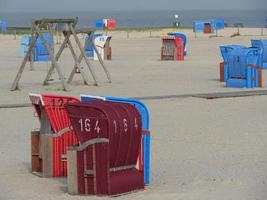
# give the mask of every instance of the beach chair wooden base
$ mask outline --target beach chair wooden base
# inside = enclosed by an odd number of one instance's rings
[[[52,138],[51,134],[40,134],[40,131],[32,131],[31,134],[31,157],[32,173],[38,176],[43,177],[52,177],[53,175],[52,162]]]

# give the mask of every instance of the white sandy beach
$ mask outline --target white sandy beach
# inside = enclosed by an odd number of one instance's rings
[[[119,197],[117,199],[146,199],[153,200],[157,199],[206,200],[230,200],[234,199],[251,200],[267,200],[267,96],[257,96],[255,97],[233,98],[210,100],[198,98],[182,98],[159,100],[144,100],[150,110],[152,137],[151,162],[151,184],[143,191]],[[241,36],[233,38],[229,37],[237,30],[229,28],[218,32],[220,37],[211,37],[199,33],[196,38],[191,30],[180,30],[189,35],[188,54],[184,62],[166,61],[160,61],[160,53],[161,41],[159,36],[167,31],[159,32],[131,32],[129,39],[126,32],[112,32],[112,61],[105,62],[111,73],[113,82],[109,84],[98,62],[92,61],[100,81],[100,87],[90,86],[82,85],[82,80],[79,74],[75,76],[75,80],[70,86],[71,91],[64,92],[56,74],[53,74],[54,81],[48,86],[42,86],[49,64],[45,63],[35,63],[35,71],[29,71],[29,64],[25,69],[20,82],[21,90],[13,92],[9,91],[22,60],[19,56],[19,50],[20,36],[15,40],[13,35],[0,35],[0,104],[29,103],[28,92],[71,95],[78,97],[82,94],[110,95],[124,97],[138,97],[235,91],[243,91],[247,89],[233,89],[225,88],[223,83],[219,82],[219,63],[221,59],[218,47],[223,44],[237,44],[250,45],[250,38],[267,39],[267,30],[264,31],[265,36],[261,36],[261,29],[240,29]],[[39,127],[39,121],[34,115],[34,111],[32,107],[0,109],[0,200],[22,200],[95,199],[95,196],[72,196],[67,194],[67,185],[66,178],[40,178],[30,173],[30,131]],[[67,48],[59,62],[66,76],[68,76],[73,66],[73,61]],[[267,89],[267,71],[263,71],[263,89]],[[107,199],[107,197],[98,197],[97,199]]]

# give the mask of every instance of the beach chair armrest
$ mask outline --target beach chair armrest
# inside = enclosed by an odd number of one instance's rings
[[[83,143],[78,146],[70,147],[68,147],[68,150],[72,150],[81,151],[87,148],[88,146],[101,143],[108,143],[109,141],[109,139],[105,138],[96,138],[89,140]]]

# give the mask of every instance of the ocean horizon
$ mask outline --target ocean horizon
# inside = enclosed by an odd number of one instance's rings
[[[30,27],[32,18],[72,18],[78,16],[80,20],[77,26],[80,27],[95,27],[95,23],[96,19],[107,18],[112,18],[116,19],[118,28],[132,28],[155,27],[171,27],[175,20],[174,15],[177,14],[179,15],[178,21],[180,22],[182,26],[189,27],[193,26],[193,20],[206,19],[223,19],[226,24],[231,27],[238,23],[242,24],[246,27],[266,27],[267,21],[267,10],[138,10],[140,11],[133,10],[129,10],[125,11],[59,11],[43,12],[45,11],[37,12],[0,12],[0,19],[6,19],[9,27]]]

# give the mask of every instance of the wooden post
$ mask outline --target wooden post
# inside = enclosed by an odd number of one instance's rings
[[[75,52],[71,43],[71,41],[68,42],[69,48],[70,50],[75,63],[75,65],[68,79],[67,83],[71,83],[76,72],[76,68],[78,68],[79,69],[82,76],[85,84],[89,85],[89,81],[90,82],[88,78],[83,69],[83,68],[80,67],[80,63]]]
[[[74,29],[71,24],[69,24],[69,28],[71,32],[72,33],[75,40],[81,52],[82,57],[84,58],[85,62],[89,69],[92,75],[94,80],[94,84],[97,86],[98,84],[96,75],[94,71],[89,62],[84,50],[78,38]]]
[[[69,90],[67,84],[66,84],[64,76],[59,65],[58,64],[56,59],[51,48],[50,48],[42,34],[40,33],[40,29],[34,24],[33,23],[33,27],[36,32],[39,36],[41,38],[42,42],[46,48],[48,52],[51,57],[52,61],[52,66],[51,68],[55,67],[57,71],[64,90],[67,91]]]
[[[69,147],[67,150],[67,161],[68,159],[67,165],[67,169],[68,169],[67,173],[67,177],[68,193],[72,195],[76,195],[79,194],[78,187],[78,177],[77,160],[77,152],[74,147]]]
[[[31,167],[32,172],[41,172],[42,170],[42,161],[40,157],[40,151],[39,147],[40,143],[40,131],[32,131],[31,134]]]
[[[18,83],[21,77],[24,70],[26,64],[29,59],[31,53],[33,48],[34,48],[34,46],[38,36],[37,36],[34,34],[32,38],[32,41],[29,47],[28,51],[25,56],[20,67],[18,72],[15,78],[11,87],[11,91],[17,90],[18,88]]]
[[[14,31],[14,40],[16,40],[16,28]]]
[[[258,87],[261,88],[263,87],[262,78],[262,68],[260,67],[257,68],[258,74]]]
[[[31,51],[29,59],[30,63],[30,71],[33,71],[34,69],[34,47]],[[33,31],[33,27],[31,30],[31,38],[33,38],[34,32]]]
[[[70,37],[70,34],[68,34],[65,38],[62,44],[61,45],[61,46],[57,53],[55,57],[55,58],[57,62],[62,53],[65,48],[65,45],[66,47],[68,41]],[[51,66],[49,69],[47,74],[43,83],[43,85],[46,85],[51,76],[53,71],[54,71],[55,67],[56,66]]]
[[[42,176],[45,177],[52,177],[53,175],[53,154],[52,156],[53,148],[52,135],[50,134],[40,134],[40,152],[42,160]]]
[[[67,36],[65,36],[65,38],[63,42],[60,47],[60,48],[57,53],[55,57],[56,61],[58,61],[58,60],[66,46],[69,39],[71,35],[71,32],[68,32]],[[43,85],[45,85],[49,82],[48,81],[50,78],[55,67],[53,66],[51,66],[47,74],[43,83]],[[72,25],[75,27],[78,22],[78,18],[76,18],[73,23]]]
[[[221,62],[220,65],[219,69],[220,73],[220,81],[223,82],[224,82],[224,62]]]
[[[92,46],[93,44],[93,49],[94,49],[97,55],[98,59],[104,70],[109,81],[110,84],[111,82],[111,78],[110,74],[103,61],[102,58],[99,53],[97,49],[93,40],[91,39],[90,38],[91,42]]]

